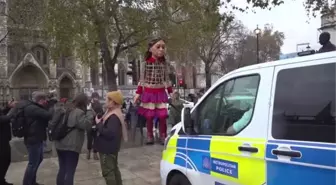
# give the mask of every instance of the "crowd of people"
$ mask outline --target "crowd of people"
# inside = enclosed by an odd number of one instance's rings
[[[99,95],[94,92],[90,98],[84,94],[79,94],[71,101],[65,98],[57,100],[55,94],[50,95],[39,91],[33,92],[30,100],[10,101],[1,112],[0,119],[0,161],[0,185],[12,185],[4,180],[11,161],[11,151],[10,142],[12,135],[23,139],[28,152],[28,164],[22,181],[22,185],[40,185],[36,181],[37,172],[43,159],[44,145],[48,138],[54,143],[58,157],[59,165],[58,175],[55,179],[57,185],[73,185],[75,173],[84,141],[87,136],[87,159],[91,159],[92,152],[94,160],[100,160],[102,175],[105,179],[107,185],[122,185],[122,180],[118,165],[118,153],[120,149],[122,140],[127,141],[128,137],[127,131],[131,124],[136,124],[147,128],[147,145],[155,144],[153,127],[158,128],[159,132],[159,141],[162,145],[167,135],[167,121],[173,125],[177,124],[180,120],[184,101],[180,99],[179,92],[173,92],[172,86],[168,79],[168,66],[165,59],[165,41],[159,38],[151,41],[146,52],[138,87],[132,104],[129,98],[125,101],[121,91],[112,91],[106,94],[105,110],[99,101]],[[187,101],[197,102],[196,95],[189,94]],[[137,116],[137,123],[132,123],[131,115]],[[202,96],[204,90],[199,92],[198,96]],[[168,103],[171,107],[168,114]],[[126,117],[122,111],[126,109]],[[137,114],[131,114],[132,110]]]
[[[74,177],[79,159],[79,154],[81,153],[86,133],[88,142],[88,159],[89,159],[93,148],[94,159],[100,159],[102,174],[108,185],[117,184],[122,184],[121,179],[121,175],[117,165],[118,153],[119,152],[122,138],[127,142],[127,131],[126,126],[121,108],[123,103],[123,94],[119,91],[114,91],[107,93],[105,105],[106,110],[104,113],[102,105],[98,102],[98,94],[93,93],[91,100],[84,94],[79,94],[70,102],[63,98],[52,106],[49,105],[52,103],[45,92],[32,92],[32,100],[23,100],[18,102],[12,101],[1,111],[0,122],[0,135],[1,149],[0,185],[11,185],[11,183],[6,182],[5,177],[11,161],[11,151],[10,142],[12,135],[16,137],[22,137],[28,152],[28,164],[22,182],[23,185],[39,185],[36,181],[36,176],[40,165],[43,160],[43,151],[44,143],[48,138],[53,141],[57,152],[59,164],[59,169],[58,174],[55,180],[57,185],[70,185],[74,184]]]

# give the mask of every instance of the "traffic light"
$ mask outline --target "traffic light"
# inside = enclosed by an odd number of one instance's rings
[[[179,79],[179,86],[183,86],[184,84],[183,79]]]
[[[132,76],[133,84],[137,84],[138,78],[137,80],[138,75],[137,72],[138,74],[137,69],[136,61],[135,59],[128,62],[128,68],[127,75],[128,75]]]
[[[185,89],[187,87],[183,79],[179,79],[178,81],[179,85],[179,87],[181,87]]]

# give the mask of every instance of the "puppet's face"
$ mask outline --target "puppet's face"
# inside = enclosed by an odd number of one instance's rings
[[[166,52],[165,42],[162,40],[161,40],[157,42],[150,48],[150,52],[152,53],[153,57],[158,58],[160,58],[164,56]]]

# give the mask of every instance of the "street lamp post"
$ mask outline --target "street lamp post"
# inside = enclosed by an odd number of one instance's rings
[[[259,62],[259,38],[261,31],[261,30],[258,26],[257,24],[257,27],[254,31],[255,35],[256,33],[257,41],[257,65]]]
[[[104,72],[103,74],[104,70],[103,69],[104,65],[104,61],[103,54],[104,54],[102,50],[101,53],[99,54],[101,54],[100,58],[101,68],[101,90],[102,94],[101,92],[101,97],[104,97]]]

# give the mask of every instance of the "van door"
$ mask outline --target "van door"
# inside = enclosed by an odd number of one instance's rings
[[[187,155],[197,166],[197,170],[187,169],[187,175],[193,185],[235,185],[239,184],[258,185],[265,183],[265,163],[264,158],[267,133],[267,111],[269,110],[267,103],[270,97],[270,84],[272,80],[273,71],[273,67],[270,67],[236,73],[226,79],[216,87],[212,89],[193,111],[192,115],[194,122],[196,135],[187,138]]]
[[[335,115],[335,85],[336,57],[333,58],[304,62],[287,65],[283,65],[275,67],[274,85],[272,94],[273,104],[271,107],[270,127],[266,153],[267,167],[267,185],[314,185],[318,184],[323,185],[335,185],[336,174]]]

